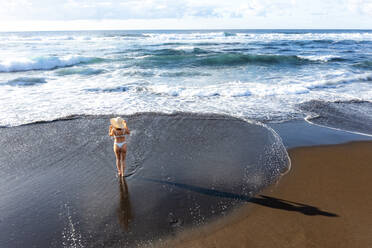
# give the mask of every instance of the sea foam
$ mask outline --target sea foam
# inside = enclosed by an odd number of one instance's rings
[[[309,89],[324,88],[333,88],[338,87],[345,84],[349,84],[355,82],[367,82],[372,81],[372,73],[363,73],[361,74],[352,74],[354,75],[347,74],[341,75],[337,77],[330,79],[326,79],[309,82],[304,82],[304,86]]]
[[[0,72],[15,72],[19,71],[42,70],[49,70],[62,67],[66,67],[75,65],[83,63],[87,63],[98,62],[100,59],[92,57],[74,56],[56,57],[58,56],[46,56],[48,57],[24,58],[17,58],[5,60],[0,61]]]
[[[173,96],[174,97],[190,98],[191,97],[238,97],[261,96],[272,96],[276,95],[297,94],[301,94],[308,93],[310,90],[307,88],[298,84],[272,85],[267,85],[262,83],[246,82],[238,82],[229,82],[224,84],[216,85],[210,85],[202,87],[171,87],[168,85],[155,85],[149,86],[150,91],[156,94]]]

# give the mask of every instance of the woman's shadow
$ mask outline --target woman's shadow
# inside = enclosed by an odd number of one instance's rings
[[[119,194],[120,192],[119,199],[119,206],[117,210],[117,214],[119,223],[121,227],[125,232],[129,231],[129,226],[133,216],[132,215],[129,193],[127,184],[125,178],[121,177],[120,176],[119,183]]]

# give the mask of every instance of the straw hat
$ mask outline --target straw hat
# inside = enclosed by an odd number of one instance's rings
[[[111,125],[115,128],[118,128],[123,129],[127,126],[126,125],[125,119],[124,121],[121,117],[117,117],[115,118],[111,118],[110,121]]]

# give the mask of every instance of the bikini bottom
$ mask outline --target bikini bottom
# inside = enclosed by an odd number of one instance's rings
[[[118,143],[114,142],[114,144],[118,146],[120,148],[125,144],[126,144],[125,140],[124,142]]]

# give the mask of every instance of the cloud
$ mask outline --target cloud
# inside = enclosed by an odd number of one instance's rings
[[[78,29],[121,28],[175,28],[190,28],[194,29],[207,28],[369,28],[372,21],[372,0],[312,0],[310,5],[308,0],[0,0],[0,19],[2,23],[0,30],[22,30],[26,27],[33,30],[53,30],[57,24],[65,30]]]
[[[4,1],[0,14],[5,15],[9,18],[28,20],[66,20],[119,19],[123,20],[128,19],[146,19],[169,18],[181,18],[187,16],[206,17],[237,18],[249,16],[262,16],[271,13],[293,4],[293,3],[283,0],[274,1],[264,0],[245,0],[215,1],[205,0],[204,1],[188,0],[177,1],[171,0],[129,0],[125,1],[113,0],[24,0],[15,0],[11,1],[1,0],[0,1]]]

